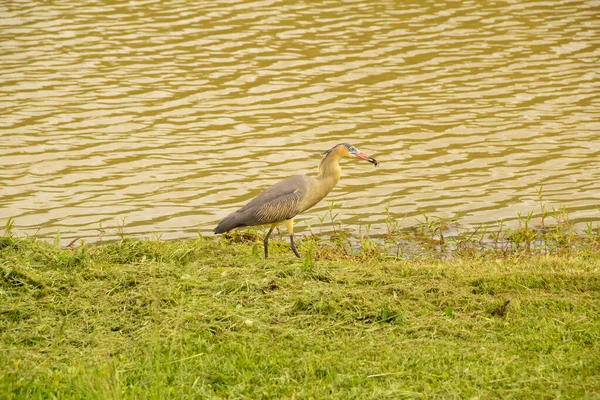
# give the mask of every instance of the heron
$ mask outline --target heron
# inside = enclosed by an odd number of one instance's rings
[[[301,257],[295,245],[293,230],[295,216],[311,208],[321,200],[335,187],[341,177],[340,159],[347,157],[352,157],[367,161],[378,167],[378,161],[348,143],[341,143],[322,153],[323,157],[319,166],[318,176],[314,177],[303,175],[294,175],[267,188],[243,207],[224,218],[214,229],[215,234],[225,233],[239,227],[262,225],[271,225],[263,241],[265,258],[268,258],[268,242],[273,230],[282,222],[286,222],[290,240],[291,248],[296,257]]]

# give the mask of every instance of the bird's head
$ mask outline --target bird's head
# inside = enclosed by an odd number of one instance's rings
[[[359,150],[355,147],[348,143],[341,143],[324,152],[323,155],[328,156],[329,154],[333,154],[339,158],[346,157],[353,157],[361,159],[369,162],[377,166],[379,165],[378,161],[371,157],[370,157],[365,153]]]

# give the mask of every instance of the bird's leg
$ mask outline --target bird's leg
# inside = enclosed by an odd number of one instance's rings
[[[290,235],[290,237],[291,247],[293,251],[298,258],[302,258],[301,257],[298,251],[295,246],[294,241],[294,235]]]
[[[270,229],[264,239],[264,247],[265,259],[268,258],[268,241],[270,236],[274,229],[276,225],[272,225]]]
[[[293,228],[293,218],[289,220],[287,220],[287,225],[288,231],[290,235],[290,239],[291,247],[295,255],[299,258],[301,258],[301,257],[297,249],[296,248],[294,241]]]

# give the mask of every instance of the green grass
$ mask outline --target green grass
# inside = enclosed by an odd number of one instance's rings
[[[235,240],[211,240],[161,241],[128,239],[67,249],[33,238],[17,238],[8,232],[0,241],[0,399],[207,398],[358,398],[600,398],[600,255],[594,246],[566,254],[534,255],[524,252],[474,256],[460,253],[441,261],[435,257],[407,260],[367,247],[357,256],[310,239],[298,240],[299,250],[311,259],[295,259],[287,242],[272,240],[270,259],[263,260],[260,237],[237,235]]]

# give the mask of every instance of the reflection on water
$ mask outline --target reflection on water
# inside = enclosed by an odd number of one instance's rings
[[[343,162],[344,177],[328,198],[343,205],[341,216],[346,223],[372,223],[373,231],[383,230],[386,204],[409,225],[421,213],[458,217],[466,225],[516,219],[517,213],[537,209],[537,191],[542,184],[547,201],[565,204],[575,222],[598,220],[600,199],[600,27],[597,1],[509,2],[360,1],[307,3],[278,1],[133,1],[129,2],[60,1],[13,3],[0,5],[0,135],[0,224],[12,215],[21,233],[61,233],[67,237],[97,237],[100,222],[112,234],[119,218],[126,217],[126,234],[162,233],[164,238],[193,236],[197,230],[207,235],[218,221],[271,183],[296,173],[315,173],[320,159],[315,154],[345,140],[380,160],[380,168],[351,160]],[[324,201],[303,217],[314,225],[328,205]]]

